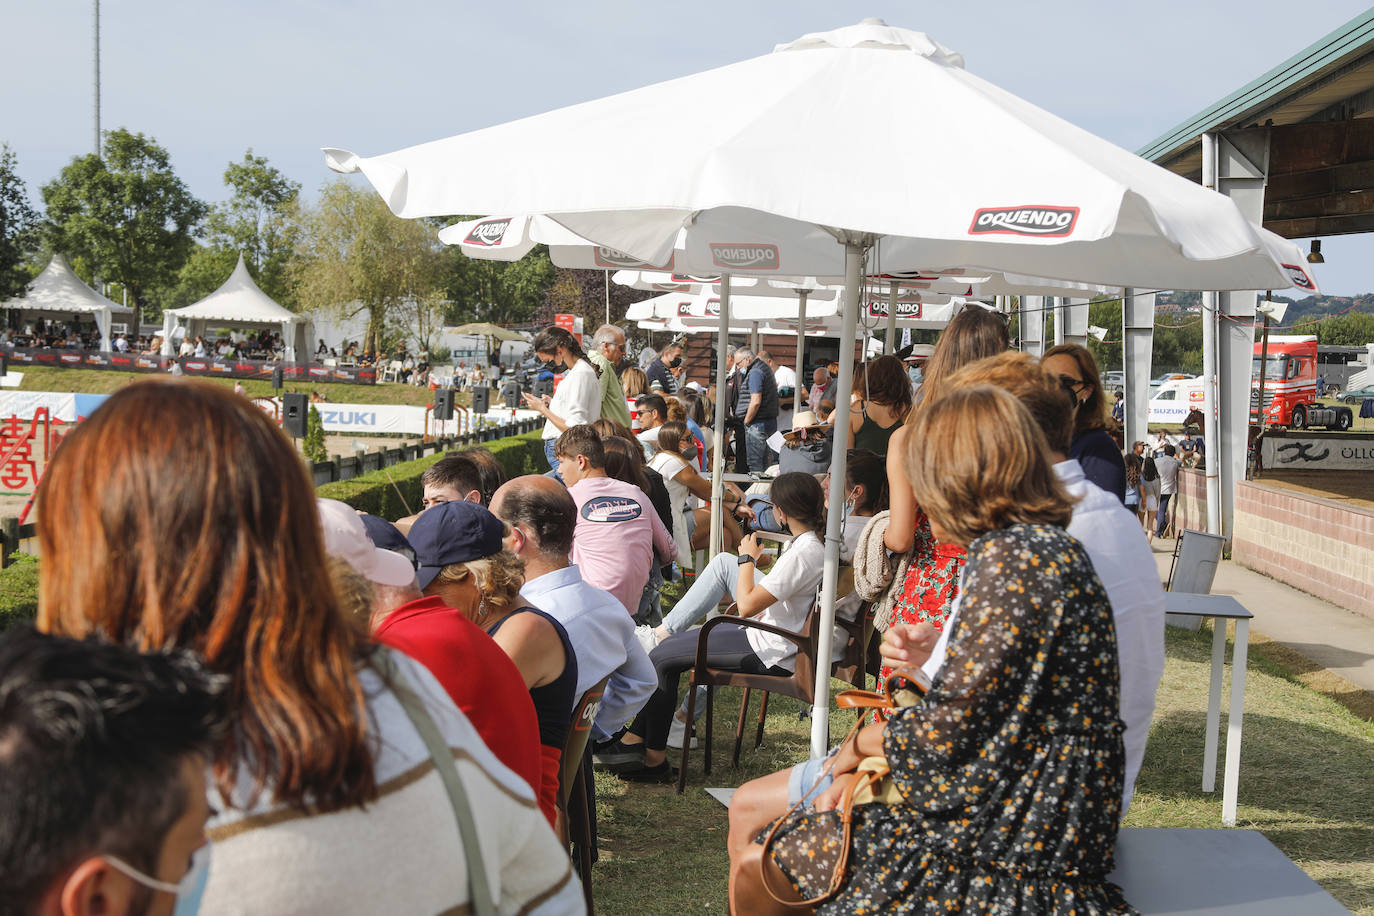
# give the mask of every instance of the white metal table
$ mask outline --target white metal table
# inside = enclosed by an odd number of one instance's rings
[[[1202,791],[1211,793],[1215,790],[1216,762],[1227,630],[1226,621],[1235,620],[1235,633],[1223,783],[1223,802],[1222,821],[1225,826],[1234,826],[1236,819],[1237,793],[1243,719],[1249,624],[1253,615],[1232,596],[1178,592],[1165,592],[1166,615],[1209,617],[1214,621],[1211,668],[1202,780]]]

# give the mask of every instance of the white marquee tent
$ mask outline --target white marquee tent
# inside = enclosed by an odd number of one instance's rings
[[[193,337],[203,335],[208,327],[253,328],[271,328],[280,331],[285,347],[285,362],[295,362],[299,356],[307,359],[311,351],[313,329],[307,317],[292,312],[272,300],[255,284],[240,254],[235,270],[221,287],[200,301],[181,309],[164,312],[163,355],[175,354],[173,339],[179,325],[184,327],[184,333]]]
[[[57,315],[72,316],[89,315],[96,325],[100,336],[100,350],[110,351],[110,330],[113,316],[132,317],[134,309],[114,302],[93,289],[78,277],[61,254],[55,254],[47,267],[28,285],[24,294],[4,302],[0,306],[8,310],[17,310],[26,315]]]

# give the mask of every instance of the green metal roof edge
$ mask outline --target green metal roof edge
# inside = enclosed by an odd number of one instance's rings
[[[1150,161],[1155,161],[1195,138],[1256,105],[1276,96],[1361,45],[1374,40],[1374,8],[1373,7],[1302,50],[1274,68],[1198,114],[1179,124],[1139,150],[1137,154]]]

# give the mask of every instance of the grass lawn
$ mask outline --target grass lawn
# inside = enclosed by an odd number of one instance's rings
[[[1374,725],[1287,674],[1271,645],[1251,642],[1237,827],[1259,830],[1343,904],[1357,913],[1374,914],[1374,747]],[[601,857],[593,873],[598,914],[672,914],[727,911],[726,810],[702,791],[704,786],[734,786],[806,758],[810,721],[799,718],[800,706],[787,698],[771,702],[764,746],[754,752],[747,737],[739,771],[729,765],[741,690],[720,690],[717,695],[714,774],[703,777],[701,750],[692,753],[686,793],[678,797],[674,787],[628,786],[607,773],[597,773]],[[1217,791],[1207,796],[1200,789],[1211,635],[1206,627],[1197,633],[1168,628],[1168,657],[1147,752],[1126,827],[1221,827],[1220,759]],[[836,741],[853,721],[847,711],[831,720]]]
[[[18,390],[106,394],[111,394],[133,381],[153,377],[153,373],[126,373],[96,370],[68,369],[43,366],[18,368],[12,367],[12,371],[22,371],[24,378]],[[350,404],[376,404],[426,406],[432,402],[432,394],[428,388],[396,383],[381,383],[373,385],[352,385],[333,383],[295,383],[285,385],[283,391],[318,392],[332,402]],[[242,380],[250,397],[270,397],[274,393],[269,380]],[[212,382],[233,388],[234,379],[208,379]],[[458,401],[465,405],[470,403],[467,393],[460,391]]]

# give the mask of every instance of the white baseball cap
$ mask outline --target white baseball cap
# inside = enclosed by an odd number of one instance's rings
[[[329,499],[318,499],[317,503],[326,552],[346,562],[371,582],[392,587],[402,587],[415,584],[416,569],[406,557],[393,551],[377,548],[371,540],[361,517],[353,508],[340,501]]]

